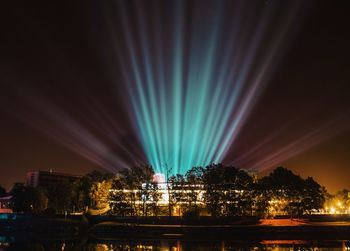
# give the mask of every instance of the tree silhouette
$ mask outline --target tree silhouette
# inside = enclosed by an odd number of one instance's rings
[[[6,189],[1,186],[0,187],[0,197],[2,197],[6,195]]]
[[[281,202],[275,206],[278,207],[275,211],[279,212],[279,211],[288,213],[292,217],[295,215],[300,215],[304,213],[309,213],[313,210],[317,210],[322,208],[325,200],[325,193],[323,188],[315,181],[310,177],[304,180],[300,176],[295,174],[291,171],[283,167],[277,167],[270,175],[262,178],[259,182],[261,186],[265,189],[264,194],[265,200],[270,201],[274,200]]]
[[[201,167],[192,167],[191,169],[186,172],[185,177],[186,181],[186,185],[185,185],[188,192],[186,194],[186,201],[188,205],[187,211],[193,212],[195,214],[199,214],[198,209],[199,211],[198,204],[199,203],[200,187],[198,186],[202,185],[203,168]]]
[[[125,192],[125,190],[127,186],[125,182],[124,178],[119,175],[113,179],[112,183],[112,187],[111,187],[113,191],[109,196],[111,212],[112,214],[120,216],[130,216],[135,215],[134,206],[131,202],[131,200],[130,193]]]
[[[46,187],[47,194],[48,200],[48,208],[54,209],[57,213],[64,213],[65,211],[69,211],[73,210],[74,205],[73,204],[74,193],[75,193],[73,184],[68,182],[60,182],[59,184],[55,183],[52,184]]]
[[[12,209],[16,212],[26,212],[39,213],[46,209],[47,207],[48,199],[44,190],[40,188],[28,187],[23,185],[17,184],[19,185],[14,186],[10,193],[12,196]]]

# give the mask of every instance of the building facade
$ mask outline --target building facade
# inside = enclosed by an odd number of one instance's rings
[[[47,187],[53,185],[61,184],[65,182],[71,183],[81,178],[81,176],[67,174],[50,171],[31,171],[27,173],[26,178],[26,184],[27,186],[36,187],[40,186],[41,187]]]

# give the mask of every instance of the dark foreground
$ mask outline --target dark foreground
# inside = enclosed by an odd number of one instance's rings
[[[350,250],[350,223],[348,219],[330,217],[319,219],[305,219],[301,220],[279,219],[270,220],[242,219],[228,221],[224,224],[218,220],[219,224],[210,219],[195,221],[189,221],[145,219],[97,218],[47,218],[43,217],[35,218],[31,217],[23,218],[17,217],[17,220],[0,222],[0,251],[6,250],[38,250],[42,251],[51,250],[138,250],[231,250],[281,249],[312,250],[318,249],[335,250]]]
[[[129,250],[141,250],[148,251],[152,250],[167,251],[176,251],[189,250],[204,251],[211,250],[215,251],[232,250],[327,250],[331,251],[336,250],[350,250],[350,241],[348,240],[299,240],[256,240],[246,241],[232,240],[228,239],[211,241],[205,240],[159,240],[155,239],[151,240],[137,240],[137,239],[125,241],[125,240],[100,241],[88,239],[80,239],[82,240],[70,241],[63,240],[51,241],[44,240],[32,242],[18,242],[10,243],[2,242],[0,245],[0,250],[9,251],[86,251],[106,251]]]

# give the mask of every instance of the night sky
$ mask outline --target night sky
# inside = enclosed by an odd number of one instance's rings
[[[131,166],[141,162],[146,162],[147,158],[130,115],[130,109],[125,89],[125,81],[117,61],[119,51],[124,51],[124,35],[114,1],[27,1],[21,4],[7,3],[1,10],[0,65],[1,98],[0,103],[0,184],[8,189],[17,181],[23,182],[28,170],[51,170],[75,174],[84,174],[92,170],[117,170],[126,163]],[[272,70],[265,88],[254,98],[254,104],[235,140],[223,158],[224,163],[266,174],[274,167],[282,165],[305,177],[311,176],[333,193],[343,188],[350,188],[350,28],[350,1],[304,1],[295,18],[296,22],[283,46],[283,52],[278,61],[270,63]],[[206,6],[206,1],[187,1],[185,28],[191,21],[191,11],[200,5],[203,18],[215,11]],[[154,11],[160,11],[165,20],[172,1],[149,1],[150,6],[142,4],[150,17]],[[275,0],[253,2],[259,10],[274,5]],[[128,1],[125,12],[133,8],[141,1]],[[129,25],[133,31],[140,29],[136,21]],[[263,40],[264,44],[273,43],[273,38]]]

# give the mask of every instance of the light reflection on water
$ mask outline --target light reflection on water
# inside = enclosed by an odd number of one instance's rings
[[[98,242],[85,241],[65,242],[52,242],[48,241],[44,242],[26,243],[27,242],[15,243],[0,242],[0,251],[52,251],[127,251],[131,250],[140,251],[151,251],[155,250],[160,251],[183,251],[187,250],[200,251],[214,250],[212,251],[237,250],[253,250],[268,250],[275,251],[279,250],[283,251],[296,250],[304,251],[308,250],[313,251],[319,250],[320,251],[325,250],[329,251],[333,250],[337,250],[341,251],[350,250],[350,241],[315,241],[293,240],[272,240],[244,242],[234,241],[182,241],[176,240],[138,241],[122,241]]]

